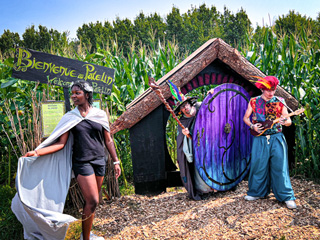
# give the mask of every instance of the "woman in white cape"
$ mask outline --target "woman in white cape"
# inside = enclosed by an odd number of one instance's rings
[[[24,227],[24,239],[64,239],[69,223],[77,219],[62,213],[71,178],[71,169],[73,170],[85,200],[82,218],[82,230],[81,239],[103,239],[92,234],[91,229],[96,207],[99,201],[99,196],[105,173],[107,160],[105,150],[105,146],[109,152],[114,163],[116,179],[121,173],[119,162],[110,132],[108,120],[105,112],[92,106],[92,98],[93,88],[85,81],[81,80],[71,84],[72,99],[77,108],[65,114],[51,135],[33,151],[27,153],[19,159],[16,182],[17,193],[12,202],[12,210]]]

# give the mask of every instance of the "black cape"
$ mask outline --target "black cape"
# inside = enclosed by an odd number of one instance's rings
[[[186,157],[183,151],[183,144],[184,136],[185,136],[182,132],[182,128],[178,125],[177,147],[177,158],[180,170],[180,174],[183,184],[187,191],[189,195],[189,197],[195,200],[201,200],[201,198],[200,193],[194,188],[195,184],[193,176],[194,172],[194,162],[190,163],[188,162]],[[183,115],[180,119],[180,120],[183,126],[189,129],[191,134],[192,134],[192,132],[193,124],[196,118],[196,116],[188,118],[184,117]],[[195,106],[198,112],[199,106],[200,108],[201,103],[196,103]]]

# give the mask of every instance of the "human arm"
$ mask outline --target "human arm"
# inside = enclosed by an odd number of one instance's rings
[[[288,115],[288,111],[286,107],[284,106],[282,110],[282,114],[280,118],[280,121],[279,121],[281,125],[288,126],[289,126],[293,123],[292,122],[290,117],[283,117]]]
[[[262,124],[260,123],[253,124],[250,120],[250,117],[253,111],[253,110],[251,106],[250,101],[247,108],[247,109],[243,118],[243,120],[245,123],[247,125],[252,129],[257,132],[260,133],[263,129]]]
[[[64,148],[65,145],[68,139],[69,133],[69,131],[63,134],[59,137],[58,141],[51,145],[40,149],[27,152],[23,157],[40,156],[50,154],[58,151]]]
[[[121,173],[121,169],[119,163],[119,160],[117,156],[116,150],[114,144],[114,142],[111,136],[110,132],[104,129],[105,144],[109,152],[114,163],[117,162],[114,166],[115,171],[115,175],[117,179],[119,177]]]

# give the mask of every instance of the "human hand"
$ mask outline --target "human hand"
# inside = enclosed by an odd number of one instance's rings
[[[39,156],[36,151],[30,151],[26,153],[23,157],[28,157],[37,156],[38,157]]]
[[[210,89],[207,93],[207,95],[211,94],[211,96],[214,92],[214,89]]]
[[[116,179],[119,179],[117,178],[121,175],[121,171],[120,164],[116,164],[114,165],[115,175]]]
[[[182,133],[186,136],[188,136],[190,133],[188,128],[184,128],[183,130],[182,128]]]
[[[261,123],[257,123],[253,125],[253,130],[257,132],[257,133],[261,133],[262,132],[264,128],[263,128]]]
[[[283,116],[281,116],[279,120],[279,121],[281,125],[285,125],[287,121],[287,118]]]

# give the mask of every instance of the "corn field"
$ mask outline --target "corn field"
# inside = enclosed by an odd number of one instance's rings
[[[295,97],[306,110],[305,115],[294,119],[296,126],[296,145],[295,154],[296,160],[293,174],[307,178],[318,179],[320,175],[319,164],[320,145],[318,141],[319,135],[319,99],[319,72],[320,44],[319,39],[315,40],[306,31],[293,35],[275,36],[270,29],[265,29],[263,36],[263,43],[258,45],[254,41],[252,36],[248,35],[246,43],[237,48],[243,55],[258,68],[267,75],[274,75],[278,77],[281,86]],[[129,43],[131,53],[125,58],[115,42],[104,48],[98,48],[97,52],[90,54],[83,48],[79,48],[77,52],[73,52],[69,49],[59,50],[59,55],[93,63],[115,69],[115,80],[111,96],[95,96],[95,98],[101,99],[110,112],[112,122],[125,111],[128,104],[148,88],[148,76],[158,79],[170,71],[185,58],[186,54],[180,53],[178,44],[170,42],[163,43],[154,41],[148,49],[144,46],[136,46],[135,42]],[[39,118],[37,111],[39,102],[46,99],[60,100],[63,96],[62,90],[57,87],[41,84],[37,87],[35,83],[11,78],[11,69],[13,62],[12,57],[2,61],[0,68],[1,86],[0,117],[2,125],[0,137],[1,145],[1,162],[0,169],[2,173],[0,180],[2,184],[6,183],[12,187],[16,165],[17,158],[25,152],[33,148],[39,141]],[[118,153],[123,163],[124,171],[130,182],[132,178],[132,169],[129,138],[129,134],[126,129],[115,135],[115,142],[118,147]],[[174,122],[169,121],[167,139],[170,155],[175,156],[175,131]],[[30,139],[30,132],[38,132],[37,139]],[[198,89],[196,94],[202,95],[207,89]],[[123,179],[119,184],[123,184],[127,180]]]
[[[307,178],[318,179],[320,175],[319,164],[320,145],[318,141],[319,135],[319,99],[319,87],[320,83],[319,74],[320,42],[311,38],[307,31],[303,31],[299,34],[279,36],[275,36],[270,29],[265,29],[263,36],[263,43],[258,45],[254,41],[248,34],[246,43],[238,49],[246,58],[267,75],[274,75],[278,77],[281,86],[295,97],[306,109],[305,116],[295,118],[296,130],[296,142],[294,174]],[[187,56],[179,52],[178,44],[169,42],[165,43],[155,42],[148,49],[144,46],[136,46],[134,42],[129,44],[131,52],[127,58],[122,55],[115,42],[104,48],[98,48],[96,53],[90,54],[82,47],[72,54],[71,50],[67,49],[60,51],[60,55],[82,61],[86,61],[115,69],[115,80],[111,96],[95,96],[95,98],[101,98],[109,110],[112,122],[125,111],[128,104],[148,88],[148,76],[158,79],[170,71]],[[37,111],[39,102],[46,99],[52,99],[59,100],[63,97],[62,90],[56,87],[41,84],[38,86],[34,83],[11,78],[11,69],[13,62],[13,58],[7,58],[0,64],[1,84],[1,96],[0,107],[2,124],[0,137],[1,145],[6,147],[1,148],[1,183],[12,185],[17,157],[34,147],[40,141],[39,136],[35,139],[30,139],[32,131],[39,132],[39,118]],[[123,168],[130,182],[132,179],[132,169],[129,138],[128,130],[124,130],[115,136],[115,141],[118,147],[118,153],[123,163]],[[170,154],[174,156],[175,152],[175,131],[174,122],[169,121],[167,139]],[[202,94],[208,89],[198,89],[196,94]]]
[[[320,70],[319,66],[320,50],[319,38],[314,39],[307,30],[303,30],[298,34],[276,36],[271,29],[264,29],[262,37],[262,43],[257,43],[249,33],[243,45],[237,47],[241,54],[267,75],[273,75],[278,77],[281,86],[295,97],[306,110],[304,115],[295,117],[293,121],[296,127],[295,146],[295,164],[292,172],[293,176],[319,181],[320,177],[319,161],[320,157],[320,96],[319,90],[320,84]],[[56,100],[63,100],[62,88],[15,79],[11,77],[13,58],[4,59],[0,59],[0,120],[1,124],[0,129],[0,184],[7,186],[0,191],[0,196],[10,193],[8,197],[12,198],[17,161],[18,157],[35,147],[41,140],[41,133],[39,117],[39,103],[47,99]],[[131,53],[125,58],[115,41],[104,48],[98,47],[96,52],[91,54],[85,48],[80,46],[76,51],[67,47],[58,51],[48,50],[49,53],[92,63],[115,69],[115,80],[111,95],[107,96],[95,94],[94,98],[102,100],[103,106],[109,110],[111,123],[126,110],[126,106],[148,88],[148,76],[159,79],[171,70],[189,54],[179,52],[178,43],[170,42],[161,43],[154,40],[150,47],[138,45],[134,42],[128,44]],[[114,136],[117,152],[122,164],[123,173],[119,180],[120,188],[127,188],[127,182],[133,182],[130,141],[128,130],[122,130]],[[167,142],[169,153],[175,160],[176,148],[175,142],[176,134],[176,123],[169,119],[167,126]],[[204,96],[210,85],[195,90],[190,94]],[[1,213],[5,219],[12,215],[10,211]]]

